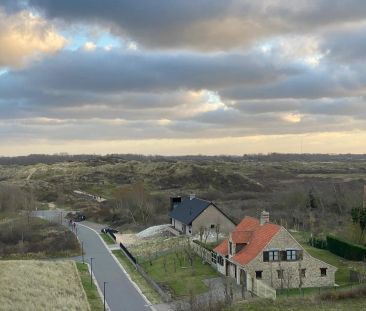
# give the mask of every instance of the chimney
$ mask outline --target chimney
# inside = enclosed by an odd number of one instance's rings
[[[269,212],[263,211],[261,212],[260,221],[260,225],[264,225],[265,223],[269,223]]]
[[[189,198],[191,199],[189,200],[193,200],[195,198],[195,194],[190,194]]]

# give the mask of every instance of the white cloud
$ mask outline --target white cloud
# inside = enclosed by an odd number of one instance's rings
[[[66,41],[55,29],[51,24],[42,18],[33,14],[28,11],[22,11],[15,14],[7,15],[0,7],[0,67],[17,66],[23,65],[30,57],[34,57],[42,53],[53,53],[63,48],[66,43]]]
[[[96,48],[96,44],[93,42],[89,41],[85,43],[83,47],[84,50],[89,51],[94,51]]]

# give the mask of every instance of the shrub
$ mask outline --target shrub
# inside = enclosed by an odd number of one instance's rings
[[[355,298],[366,298],[366,286],[345,290],[341,290],[335,291],[337,290],[328,291],[320,295],[320,299],[323,300],[341,300]]]
[[[311,237],[308,242],[310,245],[316,248],[323,249],[327,249],[327,240],[320,238],[315,237]]]
[[[327,240],[328,250],[337,255],[346,259],[353,260],[361,261],[365,259],[366,257],[366,247],[360,245],[354,244],[336,237],[327,235]]]

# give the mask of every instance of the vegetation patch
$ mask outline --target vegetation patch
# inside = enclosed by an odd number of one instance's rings
[[[102,233],[100,234],[102,238],[106,243],[107,245],[111,245],[116,244],[116,243],[109,234],[105,233]]]
[[[87,264],[80,263],[76,263],[77,269],[78,269],[82,285],[86,294],[90,307],[91,311],[102,311],[103,309],[103,305],[102,301],[95,284],[90,282],[90,275]]]
[[[16,259],[20,259],[58,257],[67,257],[81,254],[80,247],[76,238],[71,232],[61,225],[38,218],[24,216],[14,215],[0,222],[0,258]]]
[[[165,255],[144,263],[142,265],[145,271],[159,284],[163,287],[171,291],[175,297],[189,296],[191,292],[198,294],[206,292],[208,289],[207,285],[202,281],[206,279],[219,276],[218,274],[209,264],[202,263],[202,259],[192,253],[192,249],[187,251],[179,251],[168,254]]]
[[[7,311],[20,310],[38,310],[42,311],[55,310],[90,310],[86,296],[81,284],[77,269],[74,262],[70,261],[48,261],[21,260],[17,261],[0,261],[0,302],[1,310]]]
[[[337,311],[344,310],[361,311],[365,310],[365,298],[340,300],[336,301],[324,301],[314,296],[310,297],[307,296],[302,298],[298,297],[284,298],[280,298],[274,301],[265,299],[255,299],[238,303],[232,306],[225,309],[227,311],[264,311],[262,310],[271,311],[311,311],[315,310],[330,311]]]
[[[137,271],[135,268],[122,252],[123,251],[117,250],[111,252],[113,252],[113,253],[119,261],[130,276],[133,281],[135,282],[142,292],[147,298],[151,303],[155,304],[162,303],[161,299],[159,295],[147,282]]]

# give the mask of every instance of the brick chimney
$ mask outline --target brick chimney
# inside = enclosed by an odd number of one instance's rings
[[[269,223],[269,212],[263,211],[262,210],[260,217],[260,225],[264,225],[265,223]]]

